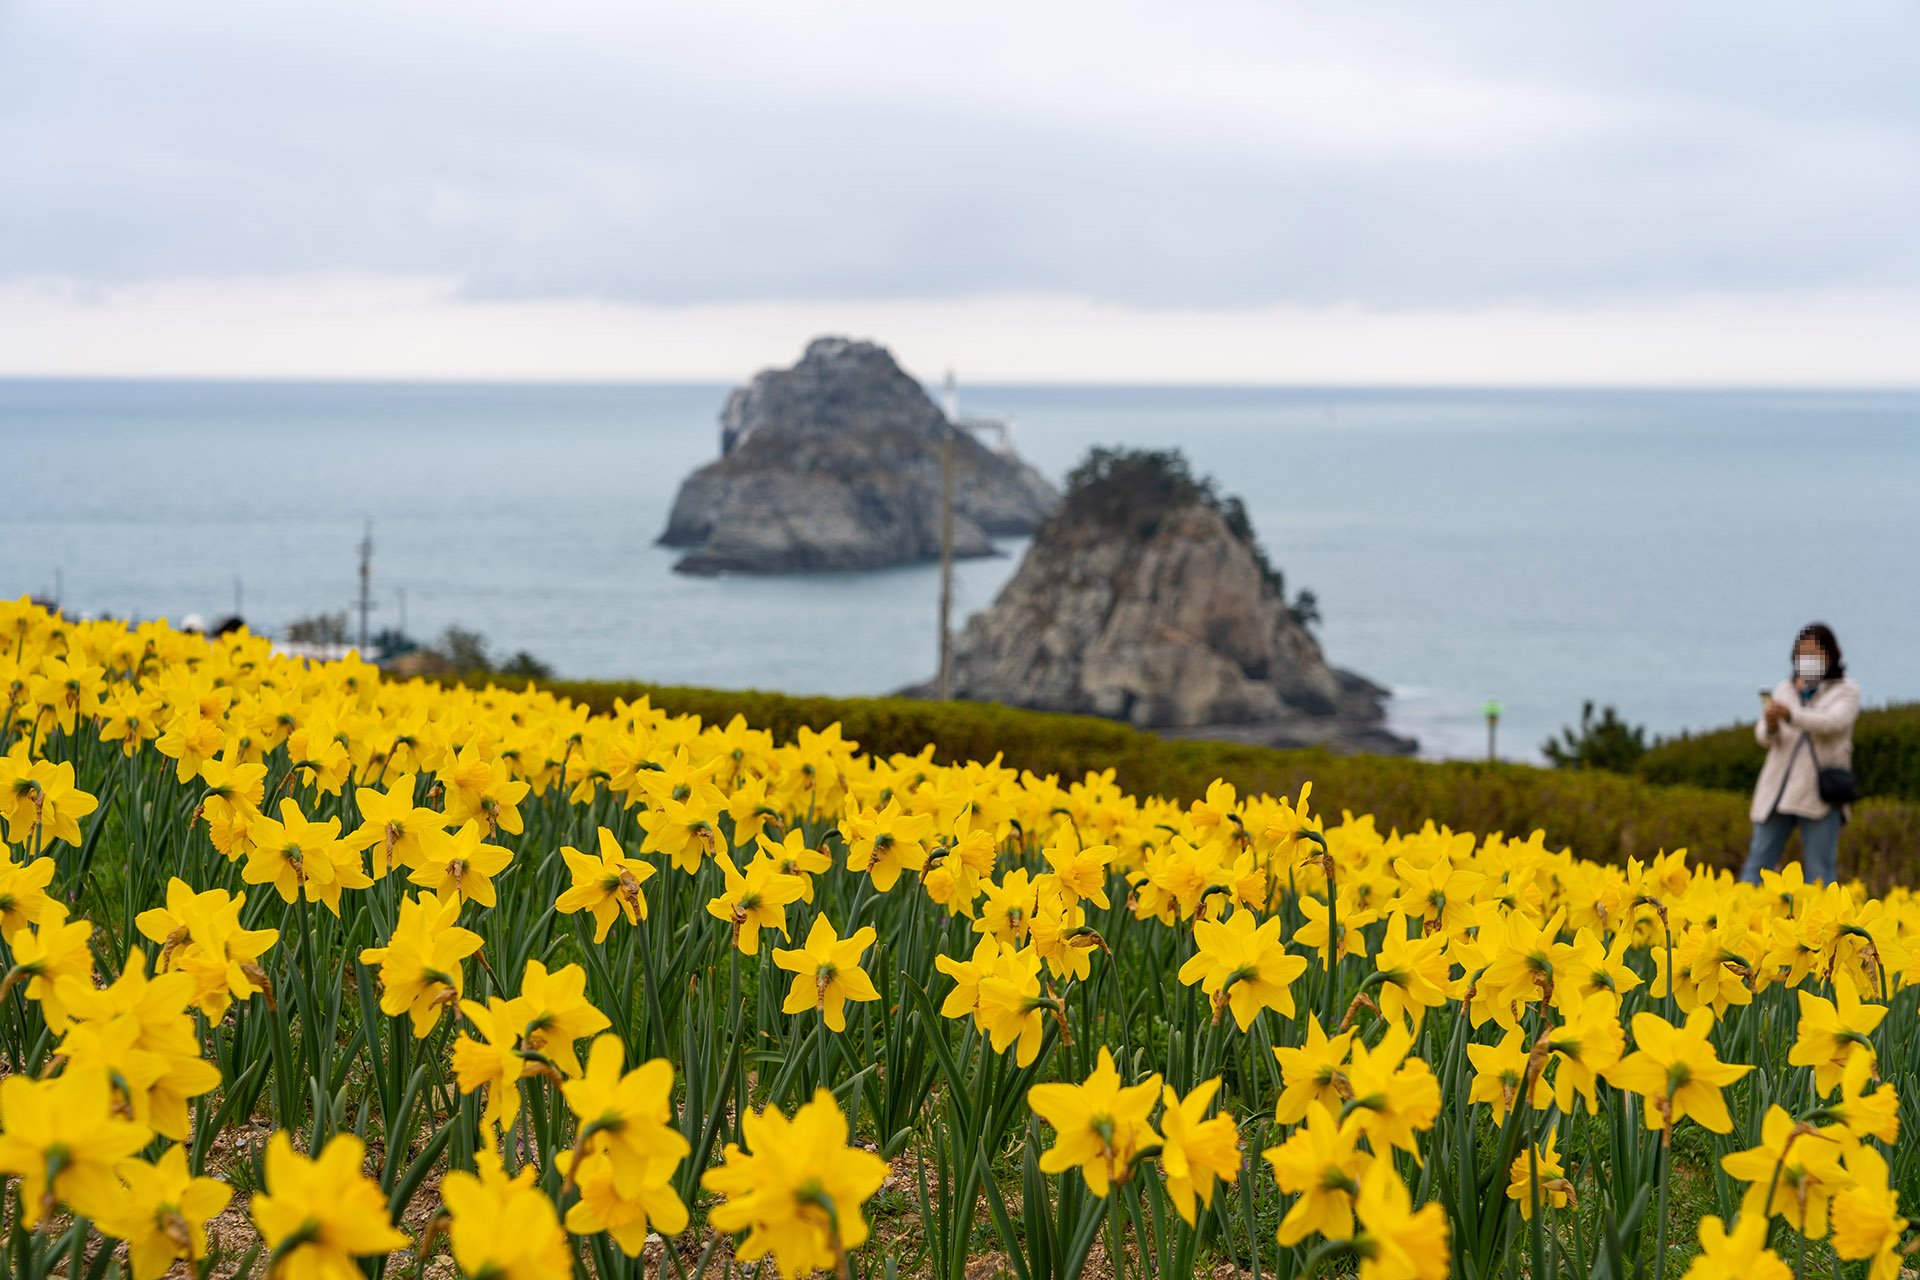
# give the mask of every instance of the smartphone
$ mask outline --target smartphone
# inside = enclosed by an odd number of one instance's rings
[[[1773,690],[1768,686],[1759,686],[1758,692],[1763,709],[1772,702]]]

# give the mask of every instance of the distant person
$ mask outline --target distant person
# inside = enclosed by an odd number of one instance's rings
[[[1762,870],[1774,869],[1795,826],[1801,832],[1805,875],[1809,882],[1832,883],[1837,877],[1837,843],[1851,796],[1822,797],[1821,770],[1852,770],[1852,730],[1860,709],[1860,689],[1846,674],[1839,645],[1830,627],[1818,622],[1801,629],[1792,652],[1794,675],[1778,684],[1767,698],[1754,736],[1768,752],[1756,786],[1750,812],[1754,830],[1740,879],[1758,884]]]

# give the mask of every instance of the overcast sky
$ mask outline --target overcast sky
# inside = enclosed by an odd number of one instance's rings
[[[927,375],[952,362],[976,378],[1319,381],[1920,383],[1920,8],[1908,3],[1169,3],[723,3],[184,0],[0,0],[0,373],[733,378],[791,357],[820,328],[880,337]]]

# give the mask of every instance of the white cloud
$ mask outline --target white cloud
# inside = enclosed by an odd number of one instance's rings
[[[876,338],[925,379],[956,366],[969,381],[1228,382],[1261,384],[1920,385],[1920,297],[1900,294],[1702,295],[1668,302],[1590,307],[1499,306],[1446,309],[1274,306],[1208,309],[1147,309],[1066,296],[1002,295],[947,300],[766,302],[665,306],[583,299],[475,300],[452,278],[361,276],[173,280],[106,288],[50,279],[0,285],[0,375],[514,379],[740,380],[759,368],[791,362],[810,336],[835,331]]]

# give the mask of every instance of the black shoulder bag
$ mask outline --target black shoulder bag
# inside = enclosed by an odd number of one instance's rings
[[[1813,743],[1812,735],[1806,731],[1801,730],[1816,768],[1818,794],[1823,802],[1834,807],[1853,804],[1859,797],[1854,771],[1849,768],[1841,767],[1821,767]]]

